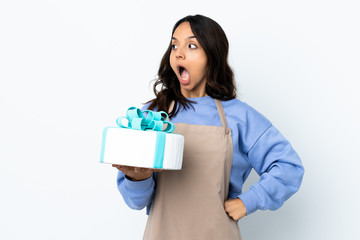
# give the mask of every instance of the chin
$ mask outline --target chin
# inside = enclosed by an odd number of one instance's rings
[[[181,89],[188,91],[192,91],[193,89],[194,88],[188,85],[184,86],[183,84],[181,87]]]

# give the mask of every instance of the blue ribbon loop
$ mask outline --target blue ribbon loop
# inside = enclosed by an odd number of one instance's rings
[[[167,113],[163,111],[155,112],[150,110],[146,110],[142,112],[139,108],[134,107],[130,107],[127,111],[126,116],[121,116],[117,118],[116,122],[118,126],[124,128],[128,128],[136,130],[141,130],[148,131],[146,130],[161,131],[167,133],[171,133],[175,130],[175,126],[173,123],[169,122],[169,118]],[[167,125],[165,129],[164,128],[165,123]],[[144,113],[148,114],[144,117]],[[127,120],[127,124],[123,123]]]

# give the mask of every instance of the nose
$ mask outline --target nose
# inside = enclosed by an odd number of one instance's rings
[[[175,54],[176,59],[185,59],[185,55],[181,49],[179,47],[176,52],[176,56]]]

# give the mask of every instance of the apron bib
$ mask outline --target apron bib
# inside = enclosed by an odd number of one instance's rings
[[[177,123],[175,133],[179,133],[185,137],[184,153],[182,169],[178,171],[165,171],[157,173],[155,195],[154,195],[145,230],[143,239],[148,240],[200,240],[204,239],[209,240],[214,239],[239,240],[241,237],[237,222],[227,215],[224,208],[224,203],[228,196],[229,184],[233,152],[232,138],[230,129],[228,128],[222,104],[219,100],[215,100],[217,109],[223,126],[216,126],[194,125],[181,123]]]

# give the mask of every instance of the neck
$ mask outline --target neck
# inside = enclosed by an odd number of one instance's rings
[[[197,92],[191,91],[181,90],[182,95],[186,98],[196,98],[208,96],[207,95],[205,91],[205,89],[201,90],[203,91],[199,91]]]

